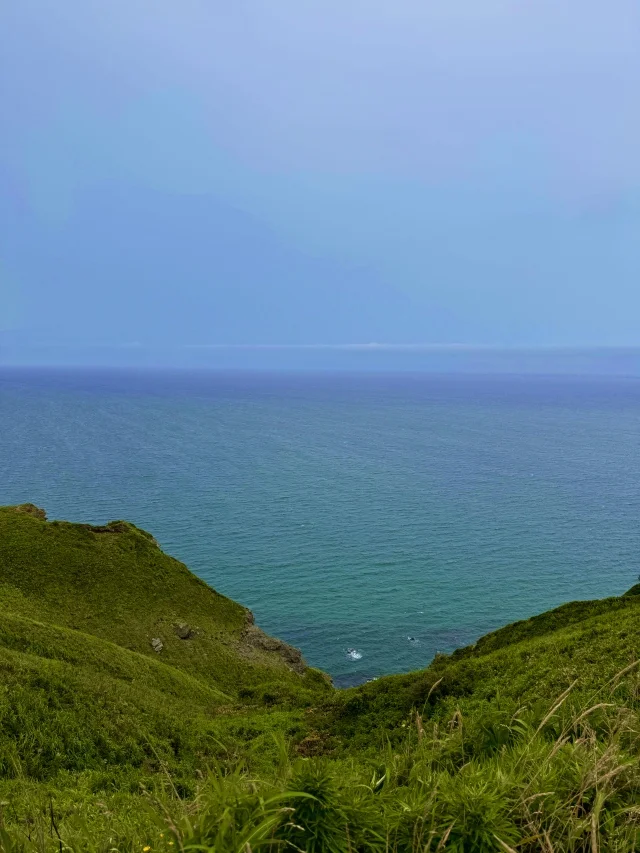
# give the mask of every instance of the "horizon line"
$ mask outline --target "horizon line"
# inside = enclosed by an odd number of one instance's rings
[[[474,351],[497,352],[569,352],[600,351],[640,351],[640,343],[628,344],[519,344],[515,345],[458,343],[430,343],[422,342],[406,343],[362,342],[326,343],[319,342],[311,343],[176,343],[163,344],[135,341],[119,343],[73,342],[43,342],[34,343],[4,343],[5,347],[26,350],[46,348],[59,349],[115,349],[222,350],[267,351],[290,350],[317,350],[373,352],[395,351],[408,352],[469,352]]]

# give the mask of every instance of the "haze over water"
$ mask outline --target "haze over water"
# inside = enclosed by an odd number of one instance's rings
[[[640,378],[613,377],[374,375],[5,369],[0,370],[0,504],[31,501],[46,508],[50,517],[97,523],[123,517],[152,532],[163,546],[214,587],[252,609],[262,628],[300,647],[308,662],[329,672],[340,686],[425,666],[437,651],[449,651],[496,627],[572,600],[620,594],[636,581],[640,568]]]

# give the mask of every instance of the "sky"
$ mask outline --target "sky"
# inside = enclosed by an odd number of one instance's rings
[[[64,361],[64,350],[121,350],[120,359],[139,351],[216,352],[225,346],[262,352],[267,348],[393,346],[529,348],[640,345],[640,4],[633,0],[348,0],[108,0],[7,0],[0,8],[0,353],[36,351]]]

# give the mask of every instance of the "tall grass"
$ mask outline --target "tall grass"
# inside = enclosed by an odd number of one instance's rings
[[[569,693],[557,700],[539,723],[527,719],[526,710],[508,721],[486,715],[479,730],[466,732],[466,720],[457,713],[444,728],[430,724],[415,714],[400,750],[387,745],[375,766],[356,761],[293,760],[283,778],[270,784],[238,771],[228,776],[218,774],[201,789],[199,810],[174,828],[175,841],[181,849],[245,851],[252,831],[251,849],[322,851],[349,853],[357,851],[390,851],[418,853],[429,851],[574,851],[635,851],[640,843],[640,769],[638,765],[639,721],[636,710],[607,701],[563,711],[570,697]]]
[[[348,691],[333,691],[320,673],[291,671],[283,658],[248,641],[245,609],[217,595],[157,548],[150,536],[123,522],[99,528],[45,522],[38,512],[4,508],[0,520],[0,853],[156,853],[286,851],[342,853],[412,853],[517,851],[521,853],[595,853],[640,850],[640,684],[636,662],[640,645],[639,594],[593,602],[576,602],[498,631],[449,656],[438,656],[426,670],[384,678]],[[174,629],[188,614],[195,632],[187,642]],[[157,635],[165,645],[161,657],[149,645]]]
[[[0,850],[6,853],[124,850],[158,852],[250,853],[257,850],[341,853],[434,853],[445,850],[457,853],[491,853],[495,851],[591,853],[614,851],[625,853],[640,849],[640,727],[637,667],[632,664],[592,694],[577,702],[570,688],[548,705],[546,712],[538,716],[525,706],[509,716],[492,707],[468,720],[457,710],[445,724],[432,722],[414,711],[404,723],[404,737],[395,744],[388,740],[374,757],[301,759],[280,737],[270,775],[256,776],[245,762],[215,767],[199,784],[196,798],[183,802],[168,781],[165,795],[152,794],[141,799],[128,831],[126,824],[116,832],[84,825],[72,815],[57,814],[54,803],[40,809],[39,816],[19,831],[0,830]]]

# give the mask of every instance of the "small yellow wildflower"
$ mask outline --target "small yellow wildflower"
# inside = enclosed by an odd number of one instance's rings
[[[143,847],[143,853],[149,853],[149,852],[151,849],[152,848],[148,845]]]

